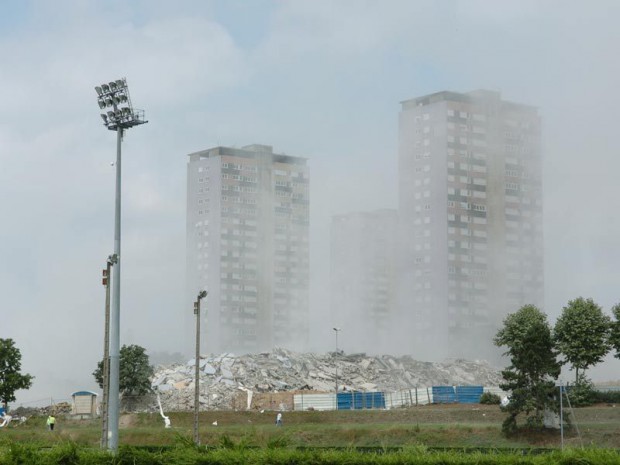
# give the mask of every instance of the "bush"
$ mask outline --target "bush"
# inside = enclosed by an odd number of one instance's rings
[[[501,397],[497,394],[489,392],[485,392],[481,395],[479,403],[481,404],[492,405],[499,405],[501,401]]]
[[[592,405],[596,400],[596,392],[593,383],[583,375],[580,375],[577,383],[567,387],[566,392],[572,406],[577,407]]]
[[[593,398],[594,403],[607,403],[611,404],[620,403],[620,391],[594,391]]]

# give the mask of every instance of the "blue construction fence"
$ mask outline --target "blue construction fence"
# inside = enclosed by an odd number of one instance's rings
[[[432,403],[453,403],[474,404],[479,403],[484,390],[483,386],[471,386],[431,386],[432,398]],[[382,409],[386,408],[386,396],[384,392],[345,392],[337,394],[337,410],[348,410],[371,409],[378,408]]]
[[[432,399],[433,403],[479,403],[484,390],[482,386],[432,386]]]
[[[294,395],[293,410],[318,410],[322,411],[335,410],[388,409],[408,407],[438,403],[457,403],[472,404],[479,403],[481,397],[484,392],[488,392],[503,396],[508,395],[498,387],[485,387],[477,385],[466,385],[464,386],[439,386],[417,387],[394,392],[357,392],[353,391],[334,393],[315,393],[309,394],[299,393]]]
[[[377,408],[384,409],[386,408],[385,400],[385,396],[384,392],[343,392],[337,394],[337,410],[344,410],[373,409]]]

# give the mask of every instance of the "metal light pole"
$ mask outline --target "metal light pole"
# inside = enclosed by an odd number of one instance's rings
[[[335,360],[335,383],[336,405],[336,411],[338,408],[338,401],[337,397],[338,391],[338,375],[337,360]],[[337,327],[333,327],[333,329],[335,333],[336,341],[336,346],[335,355],[337,358],[338,352],[338,334],[340,330],[342,329]]]
[[[195,387],[194,410],[194,425],[193,429],[194,437],[194,441],[196,445],[200,445],[199,429],[198,431],[199,421],[199,377],[200,343],[200,301],[207,296],[207,291],[204,290],[198,293],[197,299],[194,303],[194,312],[196,316],[196,338],[195,371]]]
[[[98,102],[100,109],[111,108],[106,114],[101,114],[104,124],[109,130],[116,131],[117,135],[116,177],[115,200],[114,251],[117,260],[113,281],[112,305],[110,319],[110,354],[109,358],[110,368],[108,410],[108,448],[113,451],[118,450],[119,396],[120,344],[120,288],[121,254],[121,144],[124,131],[132,127],[146,123],[143,110],[133,110],[126,81],[124,78],[94,87],[98,95]]]
[[[109,388],[109,346],[110,324],[110,275],[112,266],[116,263],[116,255],[110,255],[107,260],[106,269],[103,270],[103,276],[102,283],[105,287],[105,317],[104,340],[103,371],[103,392],[101,406],[102,427],[101,448],[107,448],[108,444],[108,410]]]

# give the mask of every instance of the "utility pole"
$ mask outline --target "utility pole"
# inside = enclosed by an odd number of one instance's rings
[[[196,445],[200,445],[199,428],[198,430],[199,422],[199,386],[200,354],[200,301],[207,296],[207,291],[204,290],[198,293],[197,299],[194,303],[194,313],[196,316],[196,333],[195,376],[195,385],[194,408],[194,426],[193,430],[194,436],[194,441]]]
[[[336,342],[335,359],[334,363],[335,369],[335,384],[336,406],[336,411],[338,408],[338,397],[337,399],[338,393],[338,370],[336,357],[338,356],[338,334],[341,329],[337,327],[333,327],[334,333],[335,331]]]
[[[563,384],[560,384],[559,388],[560,402],[560,425],[561,445],[561,449],[563,452],[564,448],[564,431],[563,410],[563,398],[562,400],[563,392]]]
[[[105,288],[105,316],[104,339],[103,364],[103,392],[101,406],[102,427],[101,448],[107,448],[108,444],[108,409],[109,387],[109,346],[110,324],[110,275],[113,264],[116,263],[116,255],[110,255],[107,260],[106,267],[103,271],[102,282]]]

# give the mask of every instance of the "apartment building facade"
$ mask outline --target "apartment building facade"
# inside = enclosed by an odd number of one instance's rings
[[[330,269],[331,311],[333,325],[341,328],[346,333],[349,351],[364,351],[371,350],[376,353],[393,353],[390,322],[395,302],[395,274],[394,261],[396,249],[397,211],[392,209],[382,209],[374,211],[350,213],[334,216],[331,223],[331,265]]]
[[[397,262],[400,321],[412,335],[414,347],[440,346],[437,356],[487,357],[492,351],[492,338],[507,314],[526,304],[544,305],[542,203],[541,123],[537,108],[502,100],[499,92],[475,91],[468,93],[443,92],[403,101],[399,122],[399,239],[402,249]]]
[[[209,293],[203,304],[205,341],[202,347],[211,352],[232,351],[246,353],[272,349],[277,346],[300,349],[306,344],[308,335],[308,297],[309,263],[308,233],[309,219],[309,171],[304,158],[274,153],[271,146],[252,145],[242,148],[216,147],[190,154],[187,169],[187,213],[186,240],[188,305],[200,289],[206,289]],[[186,318],[186,334],[192,334],[193,314]]]

